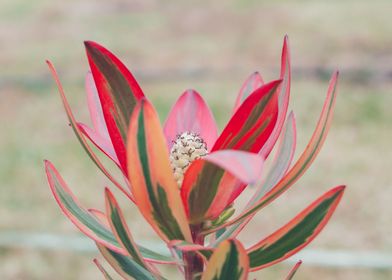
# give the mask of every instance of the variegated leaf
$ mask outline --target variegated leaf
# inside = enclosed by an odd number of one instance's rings
[[[165,139],[159,121],[159,119],[152,105],[143,98],[136,108],[132,116],[128,136],[128,153],[129,173],[132,190],[138,207],[142,214],[164,241],[178,239],[192,241],[191,235],[184,208],[181,199],[177,184],[174,179],[168,156],[168,151]]]
[[[241,221],[258,211],[270,203],[294,184],[304,173],[308,169],[320,150],[326,138],[331,124],[337,92],[336,90],[337,84],[338,72],[335,72],[331,79],[326,99],[318,122],[315,130],[306,148],[294,165],[278,183],[252,207],[243,212],[243,213],[231,221],[208,232],[215,231]]]
[[[118,253],[98,243],[96,243],[97,246],[102,255],[106,260],[119,275],[123,278],[127,280],[135,280],[133,279],[142,280],[157,280],[151,273],[136,262],[132,259],[128,257]]]
[[[278,114],[278,101],[277,90],[282,80],[277,80],[264,85],[252,93],[242,104],[228,123],[214,145],[211,151],[215,151],[225,149],[235,149],[258,153],[260,150],[268,139],[275,126],[276,121]]]
[[[243,280],[247,279],[248,274],[249,270],[249,259],[245,250],[240,242],[236,240],[226,240],[221,243],[216,249],[212,255],[202,276],[201,280],[226,280],[230,279]]]
[[[63,212],[78,229],[90,238],[108,248],[121,254],[127,254],[127,252],[120,246],[115,237],[105,224],[105,222],[101,222],[99,218],[95,217],[99,212],[95,210],[88,210],[82,207],[63,179],[53,165],[49,162],[45,160],[45,165],[48,182],[56,201]],[[158,263],[172,263],[173,261],[169,255],[162,255],[143,247],[139,246],[139,249],[145,259],[151,262]]]
[[[201,159],[194,161],[186,171],[181,189],[182,199],[185,205],[189,220],[192,224],[196,224],[200,223],[206,219],[216,219],[220,214],[229,204],[233,193],[238,192],[236,187],[256,182],[257,178],[260,176],[264,160],[257,154],[234,150],[223,150],[209,154]]]
[[[138,100],[144,97],[142,90],[133,76],[123,63],[114,55],[104,47],[94,42],[86,41],[85,44],[87,55],[91,70],[99,96],[106,125],[118,159],[125,173],[127,172],[126,152],[127,134],[130,117]]]
[[[135,243],[123,216],[122,211],[117,202],[114,196],[108,188],[105,189],[106,207],[107,217],[113,233],[116,238],[121,245],[128,253],[134,261],[144,268],[149,270],[148,264],[144,260],[140,252]]]
[[[317,236],[327,223],[334,212],[344,192],[345,186],[339,186],[329,191],[320,197],[288,223],[263,240],[254,245],[247,250],[250,261],[250,266],[252,271],[261,269],[279,262],[291,256],[300,250],[312,241]]]
[[[99,169],[117,186],[129,199],[133,201],[133,197],[129,193],[128,191],[124,189],[122,185],[116,180],[104,166],[99,159],[92,150],[79,127],[66,98],[62,85],[59,79],[56,71],[53,65],[50,61],[46,61],[48,66],[57,85],[65,110],[71,126],[76,136],[84,149],[89,156]]]
[[[275,157],[267,175],[264,180],[255,184],[256,188],[255,193],[247,204],[245,209],[248,209],[255,205],[262,197],[267,192],[285,175],[291,163],[294,154],[296,143],[296,128],[294,115],[290,113],[286,125],[283,131],[281,140]],[[248,217],[245,221],[233,225],[225,229],[225,231],[221,233],[215,242],[216,244],[227,238],[235,238],[252,218],[254,214]]]

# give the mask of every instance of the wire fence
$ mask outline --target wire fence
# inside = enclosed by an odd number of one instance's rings
[[[335,268],[364,268],[386,270],[392,270],[392,253],[373,251],[326,250],[322,249],[305,249],[300,252],[289,259],[285,262],[292,264],[301,259],[305,264],[315,266]],[[20,248],[33,250],[66,251],[74,251],[93,254],[98,252],[93,241],[84,236],[74,235],[62,235],[50,233],[22,232],[9,231],[5,232],[0,232],[0,249],[11,249]],[[162,253],[168,252],[164,244],[157,241],[147,240],[139,244],[152,248],[156,251]]]

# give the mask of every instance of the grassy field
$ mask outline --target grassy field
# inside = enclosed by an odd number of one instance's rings
[[[321,109],[330,73],[338,67],[342,72],[334,123],[324,148],[308,174],[292,189],[263,211],[241,238],[250,244],[284,223],[327,189],[338,184],[347,184],[349,188],[335,216],[322,234],[312,243],[311,248],[392,251],[391,226],[389,201],[392,196],[391,150],[392,90],[392,20],[390,16],[392,5],[390,1],[334,1],[217,1],[159,2],[151,0],[141,1],[16,1],[0,0],[0,119],[2,130],[0,141],[0,232],[12,230],[77,234],[77,230],[60,212],[51,195],[45,179],[42,160],[49,159],[55,164],[71,187],[87,206],[103,208],[103,187],[108,183],[86,156],[69,128],[56,90],[43,60],[51,59],[57,67],[76,115],[83,121],[88,117],[83,87],[83,79],[87,66],[82,42],[87,39],[96,40],[114,51],[134,72],[146,94],[156,106],[163,121],[176,98],[187,88],[195,88],[207,99],[222,129],[227,120],[238,90],[245,77],[257,69],[269,80],[277,77],[283,34],[289,34],[292,53],[293,76],[291,108],[296,112],[298,127],[298,155],[306,145]],[[93,255],[68,252],[35,251],[17,247],[13,249],[0,249],[0,279],[100,279],[100,274],[91,262]],[[347,279],[391,279],[392,272],[361,269],[331,269],[311,267],[305,263],[298,273],[297,279]],[[279,264],[256,275],[262,279],[283,279],[290,267]],[[140,229],[142,220],[134,207],[123,204],[128,213],[130,227]],[[136,230],[135,237],[154,238],[147,225],[145,230]]]

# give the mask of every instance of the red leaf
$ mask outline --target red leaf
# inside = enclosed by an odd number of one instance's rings
[[[259,88],[247,98],[233,116],[217,140],[212,150],[213,151],[225,149],[235,149],[258,153],[269,137],[275,125],[278,112],[278,106],[277,89],[282,80],[278,80],[267,84]]]
[[[85,43],[88,59],[98,92],[106,125],[120,164],[125,173],[127,174],[126,153],[127,131],[130,117],[136,104],[144,95],[139,85],[125,65],[115,56],[105,48],[94,42],[88,41]]]

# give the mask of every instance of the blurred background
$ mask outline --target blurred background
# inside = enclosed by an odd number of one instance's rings
[[[57,167],[71,188],[85,205],[103,209],[103,188],[108,182],[89,160],[70,129],[57,91],[44,61],[49,58],[56,66],[75,114],[79,120],[89,122],[84,89],[84,79],[88,66],[83,44],[83,40],[94,40],[112,50],[133,72],[147,95],[156,106],[163,121],[175,99],[187,88],[194,88],[202,94],[210,105],[221,129],[228,119],[237,93],[243,81],[252,71],[259,70],[266,81],[278,78],[281,49],[284,35],[289,34],[293,69],[291,99],[291,108],[295,111],[298,125],[298,155],[306,145],[318,118],[332,71],[339,68],[341,73],[335,118],[325,146],[309,171],[294,187],[260,213],[242,237],[247,244],[252,244],[286,222],[318,196],[335,185],[347,184],[348,188],[340,206],[327,227],[308,248],[320,252],[348,252],[349,256],[363,256],[367,260],[360,264],[339,262],[334,254],[319,264],[305,261],[295,279],[392,279],[391,267],[387,265],[392,248],[391,198],[392,194],[392,152],[390,148],[392,112],[392,2],[388,0],[360,1],[264,1],[250,0],[184,1],[124,0],[106,1],[0,0],[0,120],[1,126],[0,149],[0,279],[102,279],[91,259],[98,255],[84,238],[78,246],[68,240],[79,240],[80,233],[61,213],[50,192],[43,170],[43,159],[50,159]],[[148,240],[154,236],[148,226],[141,226],[142,220],[134,206],[122,203],[129,217],[128,222],[137,239]],[[292,264],[283,263],[264,270],[253,276],[258,279],[284,279]]]

